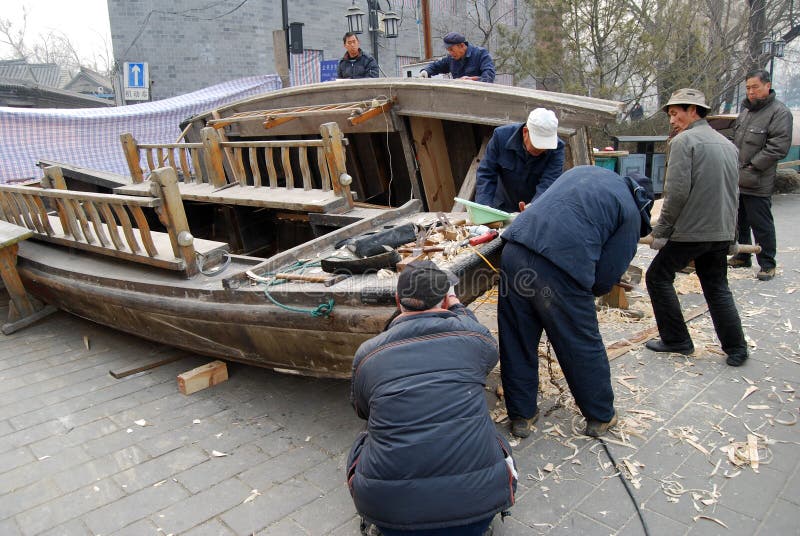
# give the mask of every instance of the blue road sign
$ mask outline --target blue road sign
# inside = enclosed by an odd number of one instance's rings
[[[322,82],[336,80],[339,60],[325,60],[320,62],[320,81]]]
[[[144,88],[146,75],[145,70],[145,65],[142,61],[141,63],[127,62],[126,64],[127,68],[126,77],[127,82],[127,87],[132,88]]]

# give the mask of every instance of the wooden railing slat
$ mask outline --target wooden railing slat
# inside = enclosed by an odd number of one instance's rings
[[[205,165],[207,161],[204,156],[200,157],[206,153],[201,152],[201,149],[191,149],[191,157],[193,165],[195,176],[195,181],[198,183],[202,183],[211,182],[206,179],[203,170]]]
[[[87,201],[84,205],[96,234],[99,241],[104,247],[110,247],[110,241],[104,230],[102,220],[94,203],[95,202]]]
[[[50,223],[50,220],[48,215],[48,211],[43,202],[42,199],[36,196],[32,196],[34,201],[37,206],[42,218],[43,223],[47,234],[51,236],[55,234],[55,232]]]
[[[320,173],[322,190],[327,192],[331,190],[331,182],[329,170],[324,148],[317,148],[316,152],[317,154],[317,166]]]
[[[278,179],[277,172],[274,161],[274,157],[273,148],[270,147],[265,150],[265,159],[267,167],[269,178],[269,186],[274,189],[278,187]]]
[[[313,189],[312,179],[309,165],[307,147],[301,146],[298,150],[298,154],[300,163],[303,182],[303,188],[307,191]]]
[[[134,207],[130,207],[130,211],[136,222],[139,230],[139,234],[146,252],[151,257],[157,256],[158,252],[152,238],[148,222],[143,212],[140,207]]]
[[[111,205],[122,227],[129,248],[132,252],[137,253],[141,252],[141,247],[135,237],[130,219],[124,206],[116,205]]]
[[[154,149],[146,149],[145,152],[149,170],[150,171],[152,172],[156,167],[154,160],[154,154],[153,156]]]
[[[181,170],[183,174],[183,178],[184,182],[193,182],[194,178],[192,176],[191,169],[188,162],[188,157],[187,153],[189,152],[189,148],[181,148],[179,150]]]
[[[118,226],[113,212],[107,203],[98,203],[100,210],[104,217],[109,234],[114,246],[118,250],[124,250],[124,245],[120,235]]]
[[[281,147],[281,160],[284,174],[285,178],[285,187],[290,190],[294,188],[294,177],[291,165],[290,156],[290,151],[289,147]]]
[[[46,234],[44,225],[41,219],[41,214],[38,207],[30,195],[20,195],[21,198],[25,204],[28,212],[34,225],[36,231],[43,234]]]
[[[258,149],[252,148],[248,150],[249,156],[249,161],[252,174],[253,178],[253,186],[257,188],[261,186],[261,175],[258,163]]]
[[[73,204],[74,210],[79,222],[85,238],[86,242],[90,243],[94,243],[96,239],[89,225],[89,223],[83,208],[82,203],[77,200],[72,200],[71,203]]]

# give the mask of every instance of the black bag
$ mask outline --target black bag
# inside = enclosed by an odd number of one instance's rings
[[[406,224],[357,237],[347,247],[353,251],[359,257],[370,257],[374,255],[384,253],[385,251],[383,246],[387,246],[391,248],[396,248],[404,244],[415,241],[417,235],[416,226],[412,223]]]

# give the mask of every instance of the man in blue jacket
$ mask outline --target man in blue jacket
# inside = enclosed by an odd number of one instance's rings
[[[648,234],[651,201],[638,183],[629,177],[622,177],[609,170],[593,166],[578,166],[564,173],[548,190],[521,213],[501,236],[506,243],[502,254],[498,315],[502,382],[513,435],[527,438],[538,415],[538,348],[542,330],[546,332],[577,405],[587,421],[585,434],[597,438],[617,422],[607,354],[599,331],[594,298],[608,293],[626,270],[636,252],[638,239]]]
[[[449,32],[443,39],[448,55],[434,62],[420,72],[420,76],[425,78],[439,74],[450,73],[453,79],[465,79],[493,83],[495,79],[495,68],[493,60],[488,51],[484,48],[470,44],[462,34],[455,32]]]
[[[337,78],[342,79],[375,78],[379,77],[379,68],[377,63],[374,58],[364,53],[360,48],[360,42],[357,35],[352,32],[348,32],[343,36],[343,41],[346,52],[339,62],[337,70]]]
[[[562,174],[565,156],[565,143],[557,137],[558,120],[552,111],[542,108],[537,108],[530,112],[526,123],[515,123],[496,128],[487,146],[486,153],[479,166],[477,173],[475,198],[476,202],[509,212],[518,212],[523,204],[527,204],[543,193]]]
[[[478,322],[472,312],[464,307],[452,291],[452,285],[458,280],[429,261],[410,263],[398,278],[396,298],[401,313],[383,333],[364,343],[357,352],[353,364],[351,400],[358,416],[367,421],[367,430],[358,437],[349,455],[347,467],[347,482],[357,510],[364,520],[377,526],[384,536],[423,534],[429,535],[482,536],[496,514],[513,505],[517,477],[509,445],[495,427],[489,415],[484,394],[485,379],[498,360],[497,345],[489,330]]]

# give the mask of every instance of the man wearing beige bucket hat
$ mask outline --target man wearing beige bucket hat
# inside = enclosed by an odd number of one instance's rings
[[[685,88],[675,91],[662,109],[668,114],[670,125],[677,133],[670,143],[670,154],[665,182],[664,201],[659,219],[652,231],[653,241],[651,247],[659,251],[646,272],[646,284],[652,304],[660,338],[646,342],[646,348],[656,352],[674,352],[688,355],[695,350],[684,320],[674,286],[675,274],[694,259],[695,266],[720,344],[727,357],[727,363],[732,366],[741,366],[749,356],[738,312],[728,285],[727,274],[727,253],[735,238],[738,195],[738,172],[737,149],[729,140],[711,128],[705,118],[709,110],[704,94],[697,89]]]

